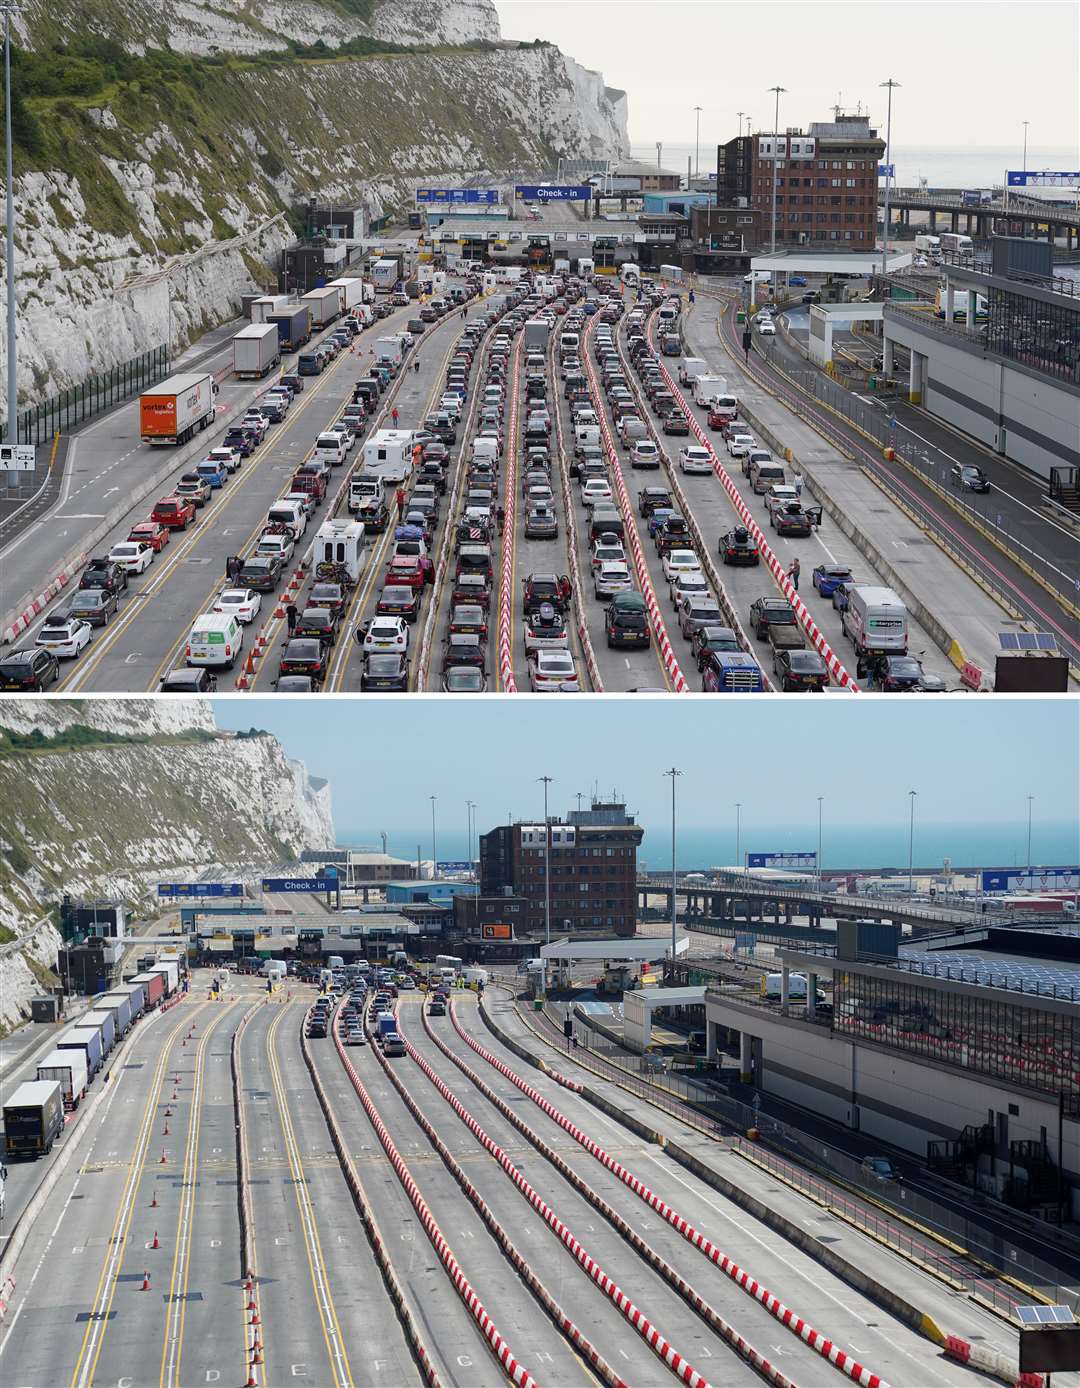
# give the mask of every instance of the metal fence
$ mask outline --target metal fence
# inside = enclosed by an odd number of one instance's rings
[[[933,488],[949,494],[949,501],[977,527],[989,532],[1012,559],[1028,566],[1061,601],[1074,604],[1080,591],[1080,557],[1065,571],[1029,545],[1014,519],[997,511],[992,494],[975,500],[950,488],[950,461],[898,426],[895,415],[884,399],[880,405],[872,404],[815,368],[800,369],[781,365],[771,344],[754,343],[756,349],[780,379],[786,380],[800,393],[823,404],[871,439],[881,450],[889,448]],[[932,532],[936,542],[955,558],[970,565],[976,557],[941,525],[934,511],[913,490],[905,489],[900,499]],[[980,564],[980,578],[1011,607],[1021,606],[1022,594],[1004,582],[1004,577],[993,564]],[[1039,622],[1038,613],[1032,612],[1029,619]]]
[[[1016,1305],[1030,1300],[1028,1292],[1001,1279],[1008,1278],[1050,1300],[1080,1310],[1080,1291],[1061,1285],[1061,1272],[1010,1240],[1002,1228],[970,1220],[967,1215],[901,1183],[874,1181],[851,1154],[767,1114],[758,1104],[746,1104],[729,1093],[701,1073],[709,1068],[703,1059],[694,1062],[694,1070],[677,1068],[668,1056],[633,1054],[574,1014],[575,1048],[610,1070],[620,1084],[658,1108],[684,1119],[686,1107],[694,1109],[694,1122],[893,1249],[982,1298],[1010,1318]],[[543,1013],[552,1028],[561,1033],[568,1004],[546,1003]],[[829,1182],[832,1177],[857,1191],[864,1190],[871,1205]],[[931,1235],[966,1250],[966,1254],[944,1251]],[[968,1198],[975,1207],[985,1198],[973,1191]],[[760,1138],[753,1142],[743,1135],[753,1128]]]
[[[52,439],[55,434],[68,432],[71,428],[167,377],[170,368],[168,347],[162,344],[104,372],[98,373],[22,412],[17,417],[17,439],[19,443],[38,445]]]

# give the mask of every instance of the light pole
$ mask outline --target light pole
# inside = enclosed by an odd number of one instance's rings
[[[771,218],[771,254],[775,256],[776,250],[777,192],[778,185],[779,137],[778,123],[779,119],[779,96],[787,90],[778,85],[767,90],[775,92],[775,103],[773,149],[772,207]]]
[[[914,790],[909,791],[910,808],[909,831],[909,901],[913,896],[913,847],[915,804],[918,793]]]
[[[466,801],[467,817],[467,855],[469,863],[470,874],[474,872],[473,843],[473,812],[475,808],[475,803],[470,800]]]
[[[537,779],[544,787],[545,862],[545,944],[549,946],[551,941],[550,918],[551,905],[550,888],[550,824],[548,816],[548,787],[552,782],[553,778],[545,775]]]
[[[699,176],[700,172],[700,115],[703,108],[699,106],[695,106],[696,120],[695,153],[695,177]]]
[[[436,864],[437,860],[436,845],[436,802],[437,798],[434,794],[429,797],[431,804],[432,846],[432,880],[434,881],[437,875]]]
[[[6,186],[6,242],[5,269],[7,304],[6,324],[7,388],[6,408],[7,416],[6,441],[10,444],[18,444],[17,397],[16,311],[12,130],[11,87],[11,54],[10,27],[11,15],[20,8],[10,0],[3,0],[4,22],[5,128]]]
[[[1023,140],[1023,162],[1022,167],[1025,174],[1027,170],[1028,129],[1029,121],[1025,119],[1022,123],[1024,129]]]
[[[1027,849],[1026,866],[1029,877],[1032,869],[1032,807],[1035,796],[1027,795]]]
[[[887,125],[886,142],[886,181],[883,226],[882,276],[887,275],[887,259],[891,181],[891,112],[892,92],[895,87],[900,87],[899,83],[890,78],[885,82],[879,85],[888,89]]]
[[[676,896],[677,874],[676,835],[676,781],[684,773],[673,767],[663,774],[671,779],[671,920],[671,966],[673,979],[676,957]]]
[[[817,866],[818,890],[821,891],[822,873],[822,834],[823,812],[823,796],[817,796],[818,810],[818,843]]]
[[[737,870],[741,870],[741,802],[735,802],[736,818],[736,864]]]
[[[743,134],[743,118],[745,113],[741,111],[737,113],[739,124],[738,136],[741,138]]]

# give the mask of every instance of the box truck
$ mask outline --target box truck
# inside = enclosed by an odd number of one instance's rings
[[[85,1057],[88,1082],[93,1079],[104,1059],[101,1033],[99,1028],[89,1025],[74,1025],[57,1034],[56,1048],[60,1050],[75,1050]]]
[[[526,348],[535,348],[546,351],[549,338],[549,325],[544,319],[528,319],[524,326],[524,344]]]
[[[340,315],[340,296],[337,288],[328,285],[309,292],[301,297],[300,303],[309,309],[312,324],[315,329],[326,327]]]
[[[236,334],[233,340],[233,373],[238,378],[260,379],[281,361],[280,337],[276,325],[272,323],[250,324]]]
[[[380,476],[384,483],[403,483],[411,473],[413,462],[413,433],[409,430],[380,429],[365,443],[363,450],[363,471],[367,476]]]
[[[254,299],[250,306],[250,318],[252,323],[263,324],[267,322],[270,315],[283,309],[290,304],[290,296],[286,294],[264,296]]]
[[[55,1047],[37,1066],[36,1079],[55,1081],[60,1085],[65,1108],[70,1111],[75,1110],[87,1090],[88,1072],[85,1053],[78,1050],[63,1050]]]
[[[133,1023],[132,1004],[131,996],[126,992],[114,991],[95,998],[94,1005],[95,1010],[106,1008],[112,1010],[116,1015],[116,1023],[115,1034],[117,1041],[128,1033]]]
[[[80,1021],[82,1025],[98,1027],[102,1038],[103,1059],[107,1057],[113,1048],[116,1038],[116,1014],[112,1010],[101,1008],[96,1008],[84,1014]]]
[[[974,244],[972,238],[968,235],[952,233],[943,233],[940,238],[942,252],[951,253],[965,257],[974,255]]]
[[[310,340],[312,330],[310,309],[305,303],[282,309],[268,316],[267,322],[275,324],[279,333],[280,345],[282,352],[297,351]]]
[[[174,376],[139,395],[141,441],[155,445],[181,445],[189,441],[196,431],[204,429],[214,422],[217,387],[212,374],[208,372],[193,372]]]
[[[680,281],[683,277],[683,272],[682,267],[670,264],[661,264],[659,271],[661,279],[671,281]]]
[[[399,280],[403,277],[401,256],[394,257],[383,257],[373,262],[371,269],[371,279],[377,291],[386,292],[392,291]]]
[[[327,288],[337,288],[339,295],[340,312],[344,314],[349,312],[356,306],[362,303],[364,282],[361,277],[340,277],[329,282]]]
[[[22,1083],[6,1100],[3,1109],[5,1153],[8,1157],[23,1156],[35,1157],[49,1153],[55,1140],[61,1133],[64,1121],[63,1095],[60,1084],[52,1080],[37,1080]]]
[[[165,980],[162,974],[156,971],[148,971],[135,976],[134,983],[143,985],[145,992],[145,1010],[149,1011],[156,1008],[165,997]]]

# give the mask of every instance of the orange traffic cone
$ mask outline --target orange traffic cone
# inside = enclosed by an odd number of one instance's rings
[[[156,1199],[156,1193],[155,1193],[150,1203],[150,1208],[158,1208],[158,1203]]]
[[[257,1308],[252,1314],[251,1319],[249,1323],[251,1325],[258,1325],[260,1322],[258,1313]]]
[[[166,1136],[170,1135],[170,1131],[167,1121],[164,1126],[163,1133],[162,1135]]]
[[[155,1229],[152,1243],[151,1243],[150,1247],[155,1250],[159,1249],[160,1246],[158,1237],[158,1233]]]
[[[256,1345],[253,1355],[252,1362],[255,1366],[263,1362],[260,1348]]]
[[[145,1291],[151,1290],[149,1271],[144,1270],[144,1278],[140,1290]]]
[[[159,1164],[165,1164],[167,1159],[165,1152],[163,1148]]]
[[[249,1372],[249,1377],[247,1381],[246,1388],[257,1388],[257,1381],[253,1372]]]

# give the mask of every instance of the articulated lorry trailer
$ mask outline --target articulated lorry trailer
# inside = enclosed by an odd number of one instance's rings
[[[281,362],[281,349],[279,333],[275,324],[266,322],[247,326],[233,337],[233,371],[237,378],[260,379]]]
[[[56,1080],[35,1080],[22,1083],[4,1102],[3,1111],[5,1153],[8,1158],[20,1156],[35,1157],[49,1153],[64,1124],[64,1104],[61,1086]]]
[[[341,297],[338,287],[327,285],[302,296],[301,303],[309,308],[313,326],[317,329],[327,326],[341,314]]]
[[[270,313],[265,321],[275,324],[277,328],[282,352],[297,351],[310,341],[312,331],[311,314],[308,305],[302,303]]]
[[[194,372],[174,376],[139,395],[141,441],[155,445],[184,445],[196,433],[214,422],[217,388],[212,374],[208,372]]]

